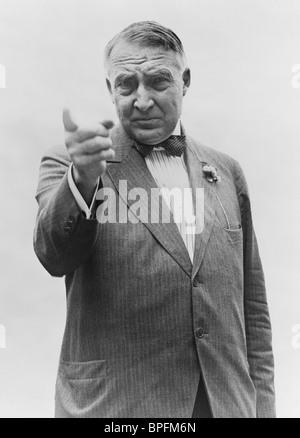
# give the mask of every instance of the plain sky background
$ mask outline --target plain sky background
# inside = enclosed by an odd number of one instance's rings
[[[188,132],[202,142],[232,156],[240,162],[247,176],[252,200],[254,221],[265,272],[273,329],[276,371],[277,407],[279,417],[300,417],[300,340],[293,339],[292,327],[300,323],[299,263],[300,235],[299,178],[300,150],[300,89],[292,86],[292,67],[300,62],[300,0],[62,0],[0,0],[0,63],[6,67],[6,89],[0,89],[0,200],[1,204],[0,227],[0,323],[6,327],[7,349],[0,349],[0,417],[53,417],[55,379],[65,319],[64,279],[52,279],[37,261],[32,248],[32,237],[37,207],[34,199],[41,156],[47,148],[63,141],[62,110],[64,105],[70,106],[78,119],[98,120],[116,116],[105,87],[102,65],[102,53],[105,45],[112,36],[133,21],[154,20],[172,28],[183,41],[192,71],[192,85],[185,99],[182,120]]]

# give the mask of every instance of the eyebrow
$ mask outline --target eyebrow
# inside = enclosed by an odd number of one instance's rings
[[[158,76],[162,76],[167,78],[168,79],[173,79],[173,76],[170,70],[163,68],[159,69],[149,69],[148,71],[144,71],[142,72],[146,77],[153,78]],[[136,76],[135,72],[122,72],[117,75],[115,79],[115,83],[125,79],[132,79],[136,77]]]
[[[162,68],[158,69],[150,69],[147,71],[142,72],[148,77],[163,76],[168,78],[171,79],[173,78],[173,76],[170,70],[165,68]]]
[[[115,84],[121,80],[127,79],[131,79],[135,77],[135,74],[133,73],[119,73],[116,77],[114,82]]]

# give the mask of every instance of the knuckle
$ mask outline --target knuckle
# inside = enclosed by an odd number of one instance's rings
[[[115,154],[113,150],[112,149],[108,149],[110,150],[107,150],[100,152],[99,156],[101,160],[106,160],[114,158]]]
[[[80,164],[82,168],[83,168],[89,165],[89,161],[88,157],[84,156],[82,156],[80,160]]]
[[[111,139],[106,137],[98,136],[94,139],[94,142],[95,146],[99,148],[100,150],[107,149],[110,147],[111,147]]]
[[[74,155],[71,155],[72,162],[73,162],[76,167],[79,166],[79,168],[81,164],[81,160],[78,156]]]
[[[115,156],[115,151],[113,149],[109,149],[108,153],[108,157],[110,158],[114,158]]]
[[[76,133],[76,138],[77,136],[78,141],[82,141],[82,140],[84,137],[84,132],[83,130],[79,128]]]
[[[102,137],[107,138],[109,136],[109,132],[101,123],[99,126],[98,124],[97,130],[97,134]]]
[[[71,136],[70,135],[66,135],[65,140],[66,147],[69,148],[72,146],[73,142],[73,140]]]
[[[68,151],[71,157],[77,160],[79,160],[81,156],[81,151],[76,143],[73,142],[69,145],[68,150]]]
[[[108,137],[104,139],[103,144],[103,145],[108,149],[112,147],[112,142],[111,138]]]
[[[103,137],[97,136],[94,141],[94,142],[97,147],[101,149],[102,148],[104,144],[104,140],[105,140]]]

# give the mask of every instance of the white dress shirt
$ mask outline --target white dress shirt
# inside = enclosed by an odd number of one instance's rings
[[[170,155],[162,148],[155,148],[145,159],[148,168],[161,192],[164,200],[171,212],[188,251],[191,261],[193,261],[195,236],[194,215],[192,196],[192,192],[188,175],[183,156],[179,157],[174,157]],[[87,206],[74,181],[72,173],[73,164],[69,167],[68,177],[68,181],[70,189],[74,196],[79,207],[86,215],[87,219],[90,219],[97,193],[96,188],[90,207]],[[177,197],[177,201],[173,202],[170,191],[175,188],[181,196]],[[172,135],[181,135],[180,121],[179,121]]]

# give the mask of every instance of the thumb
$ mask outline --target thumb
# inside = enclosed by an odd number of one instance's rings
[[[78,126],[72,118],[70,110],[68,108],[64,108],[63,111],[63,123],[66,131],[71,132],[75,132],[78,128]]]

